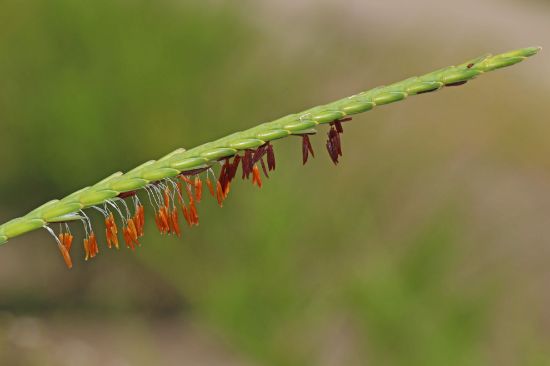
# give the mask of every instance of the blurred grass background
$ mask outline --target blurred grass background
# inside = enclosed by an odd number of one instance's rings
[[[544,50],[539,56],[511,69],[495,72],[467,85],[416,98],[361,115],[345,128],[343,162],[336,169],[324,153],[324,133],[313,139],[318,157],[303,168],[298,140],[277,142],[278,169],[261,191],[239,181],[222,211],[210,199],[200,204],[201,226],[178,240],[161,238],[150,224],[139,251],[104,251],[91,263],[84,264],[77,246],[75,268],[68,273],[48,233],[37,232],[13,240],[0,249],[0,364],[17,365],[550,365],[550,323],[548,219],[550,215],[549,105],[550,67]],[[0,183],[0,222],[19,216],[50,199],[63,196],[119,170],[125,170],[181,147],[190,147],[264,121],[483,54],[548,43],[550,6],[546,1],[439,2],[435,1],[254,1],[98,0],[88,3],[65,0],[3,1],[0,13],[0,150],[3,165]]]

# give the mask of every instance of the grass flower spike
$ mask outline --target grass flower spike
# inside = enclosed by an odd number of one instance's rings
[[[309,136],[316,134],[319,126],[325,124],[329,126],[325,148],[335,165],[343,155],[342,143],[343,125],[352,120],[349,116],[368,111],[378,106],[402,100],[409,96],[436,91],[446,86],[460,86],[484,73],[516,64],[537,53],[541,48],[531,47],[494,56],[488,55],[471,60],[457,66],[447,67],[419,77],[413,77],[397,83],[377,88],[296,114],[287,116],[188,150],[179,149],[156,161],[149,161],[126,173],[118,172],[89,187],[84,188],[60,200],[53,200],[39,207],[22,217],[14,219],[0,226],[0,244],[25,233],[43,228],[52,234],[68,268],[72,267],[71,251],[73,240],[69,223],[80,222],[84,228],[83,246],[86,260],[94,258],[100,251],[98,241],[105,244],[107,248],[119,248],[120,232],[126,246],[133,250],[140,245],[140,238],[144,235],[146,205],[152,208],[155,224],[162,235],[182,235],[180,213],[189,227],[199,225],[198,204],[202,201],[204,181],[209,192],[221,206],[230,193],[231,184],[237,176],[261,188],[263,174],[266,178],[277,167],[272,141],[293,135],[302,137],[302,161],[305,165],[309,158],[316,156]],[[100,238],[96,236],[90,219],[84,210],[90,208],[100,211],[104,218],[105,229]]]

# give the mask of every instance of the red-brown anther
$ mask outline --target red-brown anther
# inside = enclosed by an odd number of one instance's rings
[[[268,171],[264,162],[263,158],[261,159],[260,160],[260,164],[261,162],[262,169],[266,178],[269,178]]]
[[[229,177],[229,182],[231,182],[234,178],[235,177],[238,170],[239,165],[241,161],[241,159],[240,155],[236,155],[234,158],[232,165],[231,163],[228,179]]]
[[[230,177],[232,166],[229,161],[229,159],[225,159],[224,163],[220,171],[220,175],[218,181],[221,185],[222,187],[222,191],[225,190],[225,189],[230,182]]]
[[[251,150],[246,150],[242,159],[242,179],[249,179],[251,172],[252,174],[253,160],[253,155]]]
[[[342,125],[343,120],[335,120],[335,121],[331,123],[336,127],[336,131],[340,134],[344,133]]]
[[[302,143],[303,163],[304,166],[307,163],[310,152],[312,156],[315,157],[313,149],[308,135],[304,134],[303,136],[302,134]]]
[[[269,171],[275,170],[276,164],[276,162],[273,147],[269,141],[267,144],[267,162]]]
[[[204,167],[206,168],[201,168],[188,170],[184,171],[179,175],[183,176],[195,176],[206,171],[210,169],[209,167]]]
[[[254,164],[253,171],[253,177],[252,182],[253,184],[257,184],[260,189],[262,186],[262,182],[259,169],[256,164],[255,166]]]
[[[120,193],[117,197],[124,199],[125,198],[131,197],[136,195],[138,193],[135,191],[127,191],[129,192],[124,192]]]
[[[328,133],[328,138],[326,146],[330,157],[333,162],[337,165],[338,163],[339,156],[342,156],[341,143],[339,134],[337,129],[332,125]]]
[[[342,156],[341,143],[340,134],[336,128],[332,128],[330,132],[329,133],[329,137],[333,140],[333,144],[336,148],[336,150],[339,156]]]
[[[210,193],[214,198],[216,196],[214,188],[212,182],[208,176],[206,183]]]
[[[261,160],[266,153],[267,151],[267,145],[264,144],[257,149],[253,155],[252,159],[251,164],[254,165]]]
[[[194,183],[195,193],[195,199],[199,204],[202,198],[202,190],[203,186],[202,181],[198,175],[195,179]]]
[[[172,231],[175,232],[178,237],[181,237],[181,232],[178,220],[178,213],[176,208],[175,207],[172,211],[171,215]]]
[[[242,173],[241,177],[244,181],[248,175],[249,157],[246,152],[245,153],[241,159],[242,161]]]
[[[333,163],[337,165],[338,163],[338,155],[333,145],[331,140],[328,140],[326,144],[327,150],[331,159],[333,162]]]

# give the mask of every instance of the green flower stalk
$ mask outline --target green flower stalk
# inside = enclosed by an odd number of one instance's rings
[[[107,246],[118,246],[118,229],[114,215],[118,216],[127,247],[134,248],[143,234],[144,220],[144,208],[137,194],[140,189],[147,193],[148,200],[155,209],[155,222],[161,233],[179,235],[181,231],[178,220],[179,208],[190,227],[199,223],[196,205],[202,199],[202,178],[205,178],[210,192],[221,205],[229,192],[230,183],[236,177],[238,166],[242,166],[242,177],[261,187],[260,166],[265,176],[275,168],[275,159],[271,142],[292,135],[302,136],[303,158],[304,165],[313,151],[308,135],[316,134],[316,128],[322,124],[330,125],[326,147],[331,158],[336,165],[342,154],[340,135],[343,131],[342,123],[350,120],[349,116],[368,111],[375,107],[403,100],[409,96],[436,91],[446,86],[459,86],[484,73],[516,64],[538,53],[540,48],[532,47],[513,51],[494,56],[486,55],[466,62],[457,66],[450,66],[419,77],[413,77],[391,85],[380,87],[301,112],[284,117],[188,150],[179,149],[155,161],[149,161],[126,173],[118,172],[93,185],[75,192],[60,200],[53,200],[39,207],[22,217],[14,219],[0,226],[0,244],[4,244],[10,239],[37,229],[45,228],[54,236],[67,265],[72,266],[70,251],[73,238],[68,223],[80,220],[84,225],[85,233],[84,246],[87,258],[93,258],[99,250],[90,220],[83,210],[93,208],[101,212],[105,218]],[[59,222],[60,231],[57,235],[52,227]],[[221,166],[217,179],[213,169],[217,166]],[[263,158],[267,157],[267,167]]]

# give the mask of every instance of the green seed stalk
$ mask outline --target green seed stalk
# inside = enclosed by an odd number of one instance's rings
[[[79,211],[96,205],[100,205],[122,193],[141,189],[151,183],[165,179],[175,177],[184,172],[211,167],[223,158],[232,156],[243,150],[257,148],[268,142],[292,135],[300,135],[312,133],[318,125],[330,123],[348,116],[368,111],[378,106],[400,101],[409,96],[438,90],[445,86],[459,85],[484,73],[516,64],[538,53],[541,48],[529,47],[493,56],[487,55],[471,60],[457,66],[450,66],[419,77],[413,77],[400,82],[366,91],[328,104],[309,109],[303,112],[286,116],[271,122],[265,123],[244,131],[235,133],[215,141],[201,145],[189,150],[179,149],[156,161],[149,161],[126,173],[118,172],[95,184],[75,192],[60,200],[53,200],[35,209],[24,216],[0,225],[0,245],[15,237],[46,226],[52,223],[80,220]]]

